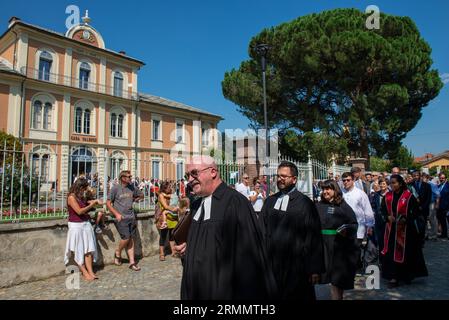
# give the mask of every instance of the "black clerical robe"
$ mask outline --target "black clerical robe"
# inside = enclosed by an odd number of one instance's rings
[[[360,259],[360,247],[357,241],[357,234],[358,224],[356,216],[352,208],[344,200],[339,204],[334,204],[322,202],[317,204],[317,209],[320,217],[324,246],[325,266],[326,272],[321,275],[320,283],[325,284],[329,283],[341,289],[349,290],[354,288],[354,281],[357,269],[357,264]],[[345,232],[343,235],[336,230],[345,225]]]
[[[258,219],[248,199],[223,183],[215,191],[212,196],[210,215],[204,215],[204,209],[198,220],[193,219],[189,232],[183,272],[181,291],[181,299],[185,300],[236,299],[263,299],[276,298],[276,284],[268,263],[263,236]],[[202,199],[199,199],[192,204],[192,214],[196,215],[196,211],[201,210]]]
[[[289,195],[288,207],[275,209],[276,200],[283,194],[279,193],[267,198],[260,215],[263,220],[267,243],[269,262],[274,274],[279,292],[279,299],[314,300],[315,296],[314,288],[309,279],[312,274],[322,274],[325,270],[324,266],[323,243],[321,232],[320,218],[314,203],[306,196],[295,189]]]

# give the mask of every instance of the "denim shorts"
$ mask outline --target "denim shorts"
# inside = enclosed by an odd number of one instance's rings
[[[126,217],[124,216],[120,222],[115,221],[115,225],[120,236],[122,240],[128,240],[135,237],[137,234],[137,221],[135,217]]]

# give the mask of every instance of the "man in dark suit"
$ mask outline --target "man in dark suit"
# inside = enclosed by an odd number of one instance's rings
[[[425,219],[425,227],[427,227],[427,222],[429,215],[430,207],[432,196],[432,190],[430,185],[422,180],[421,171],[415,171],[412,173],[413,181],[413,186],[416,191],[418,195],[418,199],[419,208],[422,214]]]
[[[448,214],[449,210],[449,184],[444,173],[439,173],[439,183],[438,187],[440,192],[440,200],[439,205],[437,208],[437,215],[438,221],[441,227],[441,233],[440,238],[448,238],[447,226],[447,222],[449,222],[449,218]]]

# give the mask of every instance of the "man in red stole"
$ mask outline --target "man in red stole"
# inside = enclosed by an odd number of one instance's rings
[[[381,252],[382,254],[382,276],[389,281],[389,287],[395,287],[399,285],[399,281],[403,281],[408,284],[416,277],[428,276],[428,274],[424,259],[420,237],[420,225],[425,221],[418,206],[416,199],[408,189],[404,179],[399,175],[393,175],[390,180],[392,191],[387,193],[382,203],[382,212],[387,222],[384,238],[384,247]]]

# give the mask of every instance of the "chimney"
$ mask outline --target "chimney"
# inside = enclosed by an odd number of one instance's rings
[[[11,28],[13,24],[19,21],[21,21],[21,19],[15,16],[14,16],[10,18],[8,28]]]
[[[119,54],[126,56],[126,52],[122,50],[123,51],[119,51]]]

